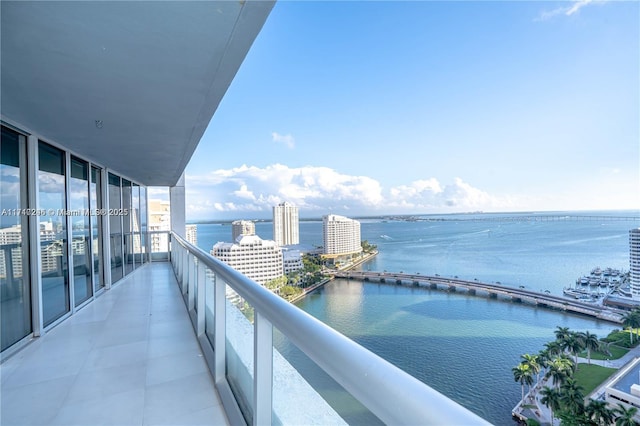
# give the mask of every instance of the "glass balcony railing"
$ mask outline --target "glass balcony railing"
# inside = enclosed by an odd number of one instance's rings
[[[149,241],[150,261],[169,261],[170,243],[170,231],[150,231],[146,235]]]
[[[173,233],[170,240],[171,261],[194,327],[231,424],[355,424],[444,424],[453,425],[490,424],[483,419],[384,360]],[[335,384],[327,393],[328,381]],[[310,373],[314,380],[306,380]],[[276,347],[287,352],[282,354]]]

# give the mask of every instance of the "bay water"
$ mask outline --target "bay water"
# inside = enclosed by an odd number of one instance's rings
[[[545,343],[554,339],[553,331],[558,326],[605,335],[617,325],[581,316],[498,300],[422,288],[342,280],[335,280],[298,302],[299,307],[430,386],[495,424],[512,424],[511,410],[520,399],[520,385],[514,381],[511,368],[519,363],[521,354],[539,352]],[[378,246],[379,255],[359,268],[363,270],[435,274],[503,284],[561,295],[563,287],[574,285],[577,278],[590,272],[596,266],[629,270],[629,230],[640,226],[639,219],[609,220],[609,217],[639,217],[638,212],[538,213],[547,218],[554,216],[559,220],[529,220],[532,215],[450,215],[417,217],[410,220],[376,219],[361,219],[362,239]],[[310,360],[277,333],[273,340],[277,348],[307,379],[351,423],[371,424],[373,419],[356,404],[346,399],[333,381],[319,373]],[[216,241],[231,241],[231,225],[210,223],[198,225],[198,245],[208,252]],[[318,246],[322,244],[322,221],[300,221],[300,243]],[[257,222],[256,233],[264,239],[272,239],[272,222]],[[598,216],[603,218],[585,220],[584,216]]]

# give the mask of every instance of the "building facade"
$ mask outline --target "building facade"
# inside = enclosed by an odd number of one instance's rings
[[[255,224],[253,221],[243,220],[232,221],[232,241],[236,241],[240,236],[245,236],[255,235]]]
[[[630,261],[630,283],[632,298],[636,300],[640,300],[640,228],[639,228],[629,230]]]
[[[197,246],[197,225],[195,224],[187,224],[186,227],[186,240],[190,243],[196,246]]]
[[[210,252],[211,255],[219,259],[251,279],[262,285],[271,280],[280,277],[284,274],[282,249],[273,240],[263,240],[259,237],[255,235],[245,235],[240,237],[233,243],[223,242],[219,242],[215,244]]]
[[[343,216],[335,215],[325,215],[323,218],[323,254],[327,257],[333,257],[357,254],[362,252],[361,239],[360,222]]]
[[[150,244],[151,253],[165,252],[168,250],[169,242],[169,237],[168,233],[171,229],[170,216],[170,202],[168,201],[156,199],[149,199],[149,218]]]
[[[293,250],[283,249],[283,266],[285,275],[289,273],[301,270],[304,267],[302,258],[302,254],[300,250]]]
[[[297,207],[290,203],[285,202],[273,207],[273,235],[276,243],[281,246],[299,244],[299,212]]]

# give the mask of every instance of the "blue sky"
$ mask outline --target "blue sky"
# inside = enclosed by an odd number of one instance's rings
[[[533,2],[522,1],[324,2],[278,1],[226,94],[186,170],[188,220],[271,217],[271,206],[286,200],[299,206],[302,218],[331,213],[351,215],[406,214],[477,211],[640,209],[639,2],[607,1]]]

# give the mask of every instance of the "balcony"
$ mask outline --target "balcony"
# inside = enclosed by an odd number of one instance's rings
[[[44,424],[75,425],[109,424],[118,425],[153,425],[228,424],[227,419],[191,324],[170,264],[163,262],[142,267],[71,317],[0,365],[2,389],[0,425],[40,425]]]
[[[47,211],[47,216],[24,216],[1,225],[9,236],[20,226],[15,264],[8,260],[15,247],[7,248],[5,274],[20,291],[10,293],[25,326],[19,327],[13,318],[2,323],[17,329],[15,338],[3,343],[1,355],[1,424],[183,424],[339,424],[349,417],[338,408],[334,408],[274,346],[284,339],[337,384],[375,418],[389,424],[483,424],[481,419],[172,233],[153,232],[147,186],[169,186],[172,231],[185,234],[185,169],[206,128],[275,3],[268,1],[211,2],[0,2],[2,38],[2,168],[2,200],[13,200],[13,210]],[[77,210],[76,202],[95,211],[131,211],[131,215],[97,214],[80,226],[61,210]],[[84,240],[86,258],[73,254],[67,246]],[[55,254],[41,255],[55,236],[59,249]],[[156,252],[171,241],[171,251]]]
[[[343,424],[354,422],[352,415],[354,404],[366,418],[388,424],[487,424],[484,420],[353,342],[179,237],[171,234],[171,262],[155,262],[139,268],[91,303],[10,358],[0,366],[2,384],[0,424],[128,425],[197,424]],[[322,388],[312,384],[274,347],[284,339],[310,359],[318,370],[340,386],[340,399],[353,401],[349,406],[335,407],[325,401]]]

